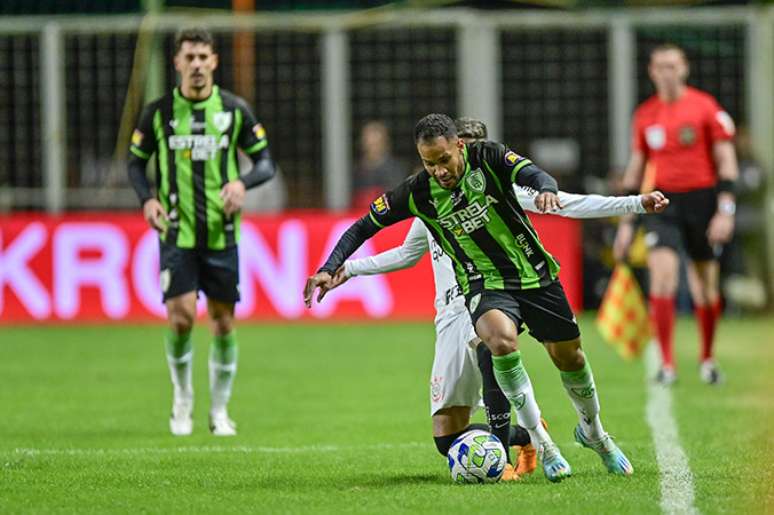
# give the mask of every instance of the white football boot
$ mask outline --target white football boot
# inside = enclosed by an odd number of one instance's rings
[[[236,423],[231,419],[229,417],[226,409],[222,408],[215,411],[211,411],[209,415],[209,427],[212,434],[216,436],[234,436],[237,434],[236,427]]]
[[[193,422],[192,418],[193,406],[193,396],[176,396],[174,400],[169,423],[171,433],[176,436],[187,436],[191,434],[193,429]]]

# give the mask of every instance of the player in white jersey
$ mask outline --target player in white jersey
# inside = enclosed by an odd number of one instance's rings
[[[529,456],[519,460],[519,467],[508,466],[503,479],[514,480],[521,474],[532,472],[536,466],[534,449],[529,445],[529,436],[523,428],[510,427],[510,405],[495,382],[491,364],[491,356],[476,335],[453,271],[452,263],[426,229],[418,217],[413,223],[402,245],[371,257],[346,261],[333,280],[334,288],[355,275],[371,275],[413,267],[427,251],[431,251],[436,294],[435,299],[436,344],[430,391],[434,438],[439,451],[445,455],[453,440],[461,433],[471,428],[470,415],[481,405],[483,384],[489,429],[501,439],[506,447],[518,444]],[[574,218],[593,218],[662,211],[668,202],[660,192],[622,197],[571,194],[560,191],[558,195],[562,209],[552,214]],[[526,211],[541,212],[534,204],[535,192],[516,187],[518,201]],[[460,131],[461,137],[478,138],[464,131]]]

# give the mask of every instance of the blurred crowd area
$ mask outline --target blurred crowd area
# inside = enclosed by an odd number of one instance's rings
[[[557,177],[561,188],[567,192],[620,194],[620,170],[611,160],[611,104],[609,83],[610,33],[605,26],[591,25],[581,29],[557,27],[500,31],[498,35],[501,140]],[[378,25],[352,29],[347,33],[351,209],[363,209],[383,190],[393,186],[419,166],[412,134],[416,120],[432,111],[461,117],[458,75],[458,34],[449,27],[383,27]],[[325,208],[324,148],[322,34],[314,31],[280,29],[254,32],[219,31],[215,33],[220,63],[215,82],[245,98],[266,129],[273,154],[281,170],[276,180],[250,194],[245,209],[255,213],[304,208]],[[112,33],[81,31],[63,34],[65,142],[65,189],[114,192],[112,196],[90,197],[83,203],[70,199],[66,209],[136,209],[124,170],[129,134],[143,104],[152,100],[143,87],[142,35],[136,31]],[[637,103],[654,93],[645,71],[650,47],[668,40],[684,47],[692,66],[689,83],[713,94],[738,124],[736,143],[740,166],[736,239],[723,251],[723,271],[729,295],[740,309],[765,304],[755,284],[766,284],[764,208],[767,172],[750,149],[747,106],[748,84],[746,26],[733,24],[634,26],[636,55],[634,88]],[[42,209],[35,192],[44,186],[41,121],[46,115],[41,96],[41,38],[39,33],[0,32],[0,137],[0,212]],[[615,220],[584,222],[586,307],[598,305],[613,264],[610,250],[615,228]],[[2,14],[137,13],[148,7],[145,1],[90,2],[85,0],[24,2],[2,1]],[[177,82],[171,61],[174,33],[158,34],[164,65],[160,79],[165,91]],[[231,9],[232,1],[164,1],[165,8],[190,7]],[[316,3],[248,2],[255,9],[320,9]],[[374,2],[335,2],[329,6],[343,9],[373,7],[388,3]],[[644,265],[644,246],[631,255],[634,265]],[[567,2],[569,7],[599,6],[600,2]],[[512,8],[537,7],[534,3],[505,2]],[[448,2],[454,7],[471,2]]]

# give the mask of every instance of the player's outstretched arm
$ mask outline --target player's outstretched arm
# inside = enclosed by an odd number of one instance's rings
[[[550,213],[565,217],[580,219],[599,218],[632,214],[657,213],[663,211],[669,203],[663,194],[657,191],[644,195],[616,196],[605,196],[593,194],[575,194],[559,191],[558,196],[562,209]],[[541,212],[535,205],[535,195],[533,191],[518,187],[516,191],[518,201],[525,210],[533,212]]]
[[[332,279],[336,272],[343,264],[345,260],[367,240],[382,228],[376,224],[369,213],[350,226],[337,243],[324,265],[312,276],[308,278],[304,291],[304,301],[307,307],[311,307],[312,301],[315,291],[319,288],[320,292],[316,301],[320,302],[325,295],[333,286]]]
[[[415,218],[402,244],[399,246],[369,257],[351,260],[347,260],[344,264],[343,274],[347,278],[359,275],[372,275],[405,269],[414,266],[429,249],[426,230],[421,220]]]

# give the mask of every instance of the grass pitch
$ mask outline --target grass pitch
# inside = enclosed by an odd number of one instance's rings
[[[434,337],[432,324],[294,325],[240,325],[240,361],[231,412],[238,424],[239,436],[219,439],[207,433],[206,351],[209,339],[203,323],[194,333],[196,405],[194,435],[174,438],[167,432],[171,393],[163,352],[163,326],[7,327],[0,331],[0,513],[341,513],[449,513],[498,510],[525,513],[660,513],[660,476],[651,432],[645,421],[646,387],[642,362],[623,362],[599,339],[590,316],[581,319],[585,346],[597,379],[604,423],[637,469],[632,479],[608,476],[596,455],[571,443],[576,415],[546,354],[529,336],[520,345],[550,431],[573,468],[573,477],[560,484],[549,484],[540,471],[518,483],[462,486],[451,484],[444,459],[438,456],[432,441],[428,402],[428,383]],[[695,361],[697,338],[692,320],[681,320],[677,333],[680,381],[673,391],[674,413],[693,476],[697,507],[702,513],[774,512],[774,456],[773,403],[774,322],[764,319],[724,320],[719,332],[719,358],[729,382],[715,389],[700,384]]]

